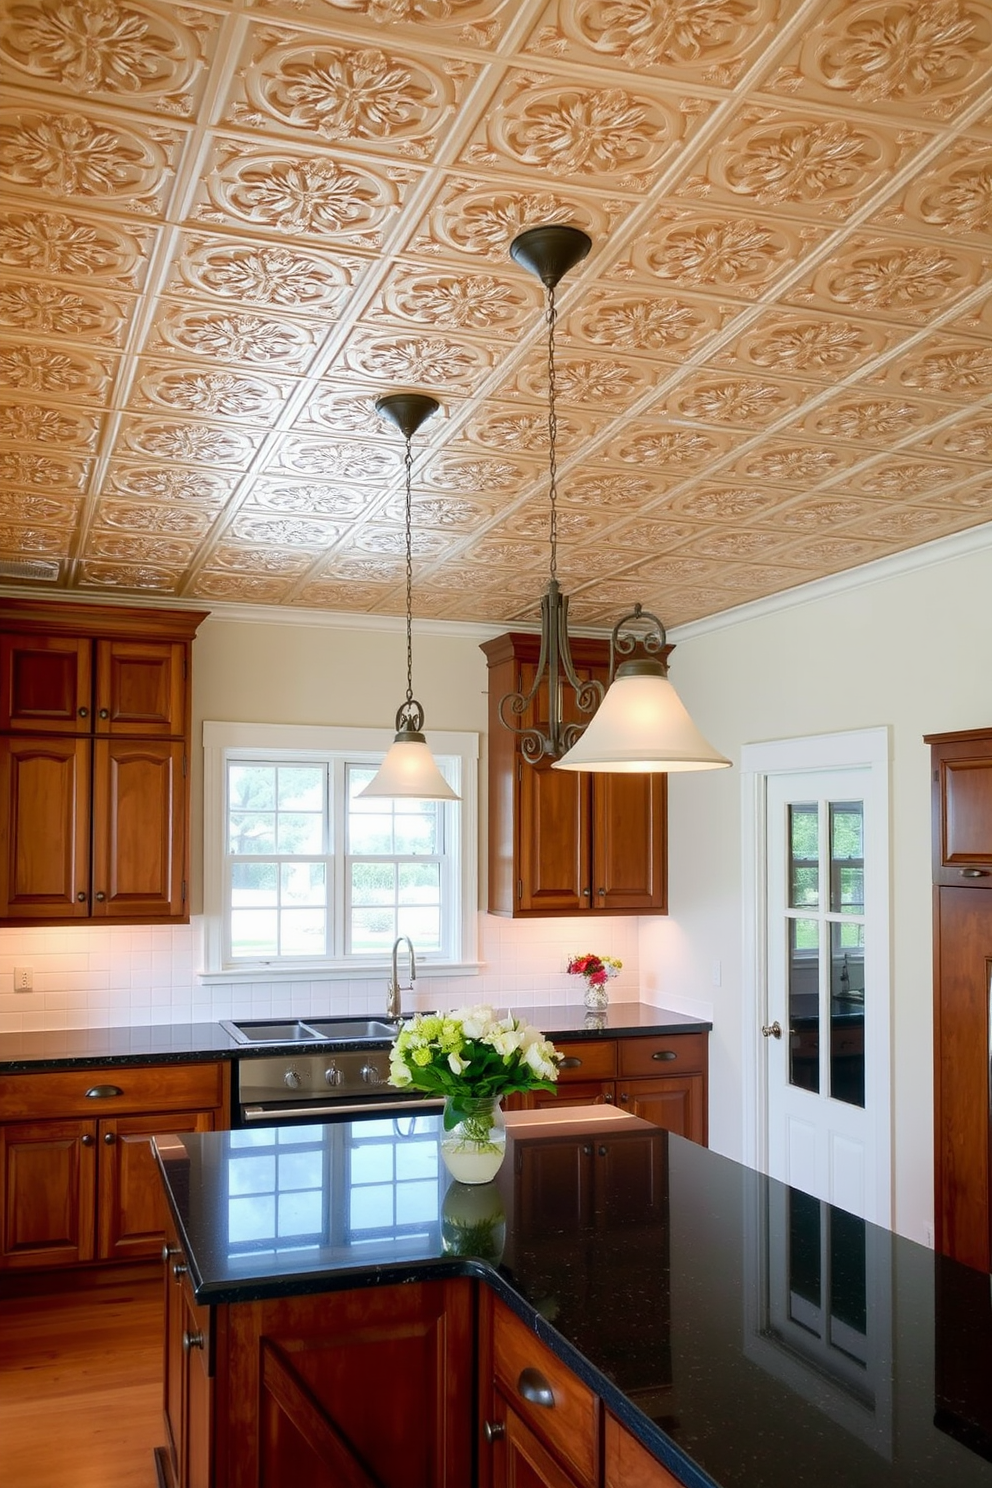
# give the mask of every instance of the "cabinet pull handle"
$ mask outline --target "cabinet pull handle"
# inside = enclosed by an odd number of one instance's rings
[[[86,893],[83,891],[79,891],[76,896],[78,902],[82,903],[86,901]]]
[[[485,1421],[483,1427],[483,1433],[487,1442],[491,1444],[497,1441],[502,1440],[505,1436],[505,1424],[497,1421],[495,1422]]]
[[[86,1098],[97,1099],[119,1097],[123,1095],[123,1090],[115,1085],[108,1084],[93,1086],[85,1092]]]
[[[82,718],[86,718],[89,711],[87,707],[83,706],[78,708],[78,716]]]
[[[524,1369],[519,1376],[517,1388],[522,1398],[532,1404],[547,1408],[554,1408],[555,1402],[553,1390],[545,1378],[538,1370],[529,1367]]]
[[[109,1131],[105,1133],[103,1138],[105,1145],[111,1146],[115,1143],[116,1139],[115,1133]]]
[[[100,902],[105,901],[106,896],[104,892],[97,892],[95,896],[96,900]]]
[[[90,1134],[85,1134],[81,1136],[81,1143],[84,1147],[88,1147],[94,1145],[94,1137]]]
[[[187,1353],[194,1349],[203,1349],[205,1340],[203,1332],[191,1332],[187,1331],[183,1333],[182,1342],[182,1349]]]
[[[675,1050],[663,1050],[655,1051],[651,1056],[652,1060],[658,1062],[664,1062],[676,1060],[678,1056]]]
[[[976,878],[988,876],[990,871],[978,868],[966,868],[960,870],[960,876],[967,878]]]
[[[559,1061],[559,1069],[576,1069],[581,1067],[583,1062],[581,1058],[576,1056],[566,1056]]]

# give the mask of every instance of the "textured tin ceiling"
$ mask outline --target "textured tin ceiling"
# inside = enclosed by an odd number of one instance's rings
[[[548,567],[543,295],[539,284],[509,259],[508,243],[523,226],[567,220],[590,233],[594,250],[561,286],[559,331],[560,577],[579,623],[605,623],[638,598],[674,625],[992,520],[992,2],[981,0],[300,0],[183,4],[120,0],[4,0],[0,23],[0,560],[41,564],[24,590],[397,613],[403,610],[402,439],[372,412],[378,394],[416,387],[444,405],[415,439],[415,615],[499,623],[533,619]]]

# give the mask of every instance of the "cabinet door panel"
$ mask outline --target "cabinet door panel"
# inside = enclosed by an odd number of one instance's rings
[[[493,1455],[493,1488],[577,1488],[577,1483],[545,1448],[516,1412],[497,1395],[497,1418],[503,1426],[503,1435],[496,1441]]]
[[[0,1182],[2,1186],[2,1242],[0,1246],[0,1268],[67,1265],[91,1260],[94,1254],[95,1122],[54,1121],[0,1125]]]
[[[680,1488],[679,1480],[651,1456],[639,1442],[608,1413],[605,1425],[605,1467],[604,1488]]]
[[[705,1100],[705,1081],[702,1073],[647,1080],[627,1080],[617,1082],[617,1103],[620,1108],[668,1130],[704,1145],[707,1139]]]
[[[585,912],[590,906],[589,855],[588,781],[579,773],[553,770],[550,765],[519,762],[518,843],[519,882],[518,907],[526,911],[544,911],[561,914]]]
[[[513,1409],[541,1439],[560,1461],[566,1462],[573,1479],[584,1488],[594,1488],[598,1478],[599,1454],[599,1401],[589,1388],[572,1373],[556,1355],[536,1338],[533,1332],[506,1307],[497,1302],[493,1314],[493,1366],[496,1383]],[[550,1406],[535,1403],[522,1392],[526,1385],[523,1372],[536,1369],[550,1389],[554,1404]]]
[[[146,918],[184,917],[185,812],[184,745],[179,742],[98,740],[94,747],[93,917]]]
[[[609,913],[621,910],[659,911],[667,909],[667,775],[595,775],[592,788],[593,810],[593,908]]]
[[[504,1107],[508,1110],[556,1109],[597,1104],[614,1104],[614,1085],[612,1080],[606,1081],[589,1080],[559,1083],[555,1092],[531,1091],[513,1099],[513,1105],[504,1100]]]
[[[76,919],[89,917],[89,820],[90,746],[88,740],[38,736],[0,736],[0,801],[5,805],[0,820],[0,916],[21,919]]]
[[[182,735],[185,730],[185,644],[177,642],[102,640],[97,643],[95,732],[122,735]]]
[[[933,871],[935,885],[992,888],[992,734],[981,737],[940,743],[933,746]]]
[[[165,1229],[164,1196],[151,1148],[151,1136],[165,1133],[210,1131],[214,1125],[212,1112],[171,1113],[103,1119],[98,1126],[99,1153],[98,1211],[99,1221],[98,1253],[100,1260],[153,1259],[161,1252]]]
[[[6,634],[0,636],[0,730],[69,733],[87,733],[91,727],[91,668],[92,642],[78,637]]]

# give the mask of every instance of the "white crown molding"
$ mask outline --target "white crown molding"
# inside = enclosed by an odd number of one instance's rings
[[[937,566],[962,557],[992,549],[992,523],[985,524],[867,563],[671,629],[667,635],[672,642],[686,641],[755,619],[777,614],[857,589]]]

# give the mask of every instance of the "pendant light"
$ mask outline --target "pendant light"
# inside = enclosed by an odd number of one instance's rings
[[[580,230],[563,224],[531,228],[514,239],[509,249],[514,260],[540,278],[546,289],[550,527],[551,564],[549,582],[541,603],[541,642],[537,670],[529,691],[506,694],[499,702],[501,723],[517,735],[523,756],[533,764],[548,755],[554,768],[608,773],[655,773],[723,768],[732,764],[700,735],[667,677],[667,640],[662,622],[639,605],[616,624],[611,635],[609,685],[578,679],[572,660],[567,625],[568,601],[557,584],[557,504],[555,334],[556,316],[555,291],[562,277],[588,254],[592,241]],[[523,727],[519,720],[535,699],[546,675],[548,692],[548,722],[546,731]],[[591,721],[566,723],[563,717],[563,683],[570,685],[579,711],[593,715]]]
[[[396,714],[394,741],[374,778],[358,793],[358,797],[407,798],[426,800],[459,800],[458,796],[438,769],[423,734],[424,712],[421,704],[414,698],[412,683],[412,557],[411,506],[412,436],[440,405],[432,397],[413,393],[398,393],[377,398],[375,406],[378,413],[392,422],[405,438],[405,512],[407,695]]]

